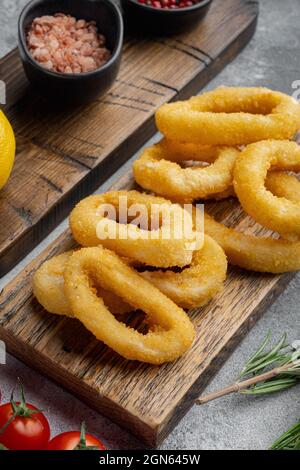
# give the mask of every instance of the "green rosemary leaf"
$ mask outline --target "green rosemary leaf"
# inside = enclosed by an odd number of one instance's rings
[[[272,393],[285,390],[296,384],[300,378],[300,350],[293,351],[292,347],[286,344],[286,334],[283,334],[279,341],[274,346],[269,349],[271,335],[269,331],[268,333],[257,351],[250,358],[243,369],[240,378],[249,377],[257,377],[274,369],[274,376],[258,382],[239,392],[250,395],[253,395]],[[290,366],[287,370],[277,370],[287,365]]]
[[[281,339],[275,347],[271,350],[269,354],[273,355],[275,354],[284,348],[288,347],[290,345],[286,344],[286,341],[287,335],[288,334],[284,333]]]
[[[278,343],[269,351],[264,351],[269,341],[269,333],[260,347],[259,351],[259,355],[256,354],[249,359],[244,368],[240,376],[241,377],[248,375],[256,375],[264,371],[267,367],[276,365],[278,366],[283,365],[298,357],[300,353],[298,352],[300,351],[292,352],[289,347],[289,351],[283,351],[283,349],[287,349],[288,345],[286,343],[286,334],[283,335]]]
[[[288,371],[283,371],[282,374],[284,374],[286,376],[297,377],[295,378],[300,377],[300,369],[298,365],[298,368],[293,368],[286,370]]]
[[[251,364],[252,363],[261,356],[261,355],[268,344],[272,336],[271,331],[269,330],[265,338],[259,348],[250,358],[244,368],[242,372],[243,373],[247,366],[247,364]]]
[[[269,450],[300,450],[300,420],[296,425],[292,427],[277,440],[274,443],[270,448]]]
[[[242,370],[238,379],[235,383],[227,387],[220,391],[211,393],[203,397],[199,397],[196,401],[197,405],[201,405],[217,398],[236,392],[250,395],[267,394],[285,390],[295,385],[300,382],[300,348],[295,345],[289,346],[286,342],[286,333],[281,337],[278,343],[269,350],[266,350],[270,342],[271,336],[269,332],[256,352],[250,358]]]
[[[283,379],[278,378],[256,384],[253,386],[239,392],[248,395],[253,395],[273,393],[285,390],[293,386],[297,383],[297,379],[293,378],[289,378]]]
[[[262,359],[260,363],[253,365],[254,366],[248,368],[247,372],[247,376],[251,374],[256,375],[264,371],[268,366],[272,366],[276,363],[278,366],[281,361],[285,364],[289,361],[284,361],[282,360],[286,357],[280,356],[275,356],[277,355],[270,357],[263,360]]]
[[[251,374],[256,375],[262,372],[266,367],[271,366],[276,362],[282,361],[286,360],[286,354],[279,353],[283,349],[287,348],[286,339],[286,334],[284,334],[276,345],[269,351],[265,351],[267,346],[269,343],[271,336],[269,332],[257,351],[248,361],[240,374],[240,378],[244,377]]]
[[[298,441],[297,440],[294,446],[294,450],[300,450],[300,437]]]

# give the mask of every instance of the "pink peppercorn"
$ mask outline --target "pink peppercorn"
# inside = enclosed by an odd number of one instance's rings
[[[174,9],[191,7],[199,2],[199,0],[138,0],[138,3],[143,4],[154,7],[154,8],[163,9]]]

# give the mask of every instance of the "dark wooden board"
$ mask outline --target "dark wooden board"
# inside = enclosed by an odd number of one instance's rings
[[[189,312],[197,333],[193,347],[181,358],[175,362],[158,367],[125,360],[95,339],[78,321],[49,314],[33,299],[31,286],[33,273],[45,260],[74,246],[70,232],[66,231],[18,275],[0,294],[0,339],[5,341],[10,352],[42,373],[50,377],[94,408],[130,431],[151,447],[158,446],[192,405],[194,401],[228,356],[259,317],[281,292],[293,276],[293,273],[279,276],[261,274],[230,268],[224,291],[212,300],[207,306]],[[263,230],[243,213],[237,201],[231,199],[216,203],[205,203],[206,210],[215,215],[217,219],[239,230],[261,235]],[[117,184],[114,189],[134,187],[131,172]],[[131,315],[128,320],[137,323],[136,315]]]
[[[74,203],[94,190],[131,156],[154,132],[154,112],[162,103],[179,98],[185,98],[198,91],[229,62],[233,59],[251,38],[255,30],[259,4],[253,1],[235,0],[214,0],[207,16],[199,26],[191,32],[174,38],[149,40],[131,39],[125,43],[121,70],[117,80],[109,92],[90,105],[71,112],[52,112],[28,87],[16,49],[0,61],[0,79],[5,81],[7,88],[7,105],[5,109],[15,130],[17,141],[16,163],[8,184],[0,193],[0,277],[4,275],[64,218]]]

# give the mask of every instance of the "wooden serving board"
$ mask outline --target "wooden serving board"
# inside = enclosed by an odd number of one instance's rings
[[[71,235],[67,230],[8,285],[0,295],[0,338],[6,342],[8,351],[65,387],[88,404],[129,430],[148,445],[154,447],[161,443],[190,407],[233,349],[265,310],[281,292],[292,277],[294,273],[278,276],[249,272],[230,267],[224,290],[205,307],[189,312],[197,333],[193,347],[179,360],[159,367],[125,360],[98,341],[75,319],[64,318],[47,313],[32,296],[31,282],[33,273],[46,260],[58,253],[71,249],[74,245]],[[259,235],[263,233],[262,229],[243,213],[237,201],[231,198],[221,202],[205,204],[206,210],[219,220],[240,230]],[[132,189],[134,185],[130,172],[113,189]],[[137,327],[140,320],[137,314],[130,314],[127,323]]]
[[[229,62],[238,54],[254,33],[258,11],[258,2],[241,0],[214,0],[207,16],[198,27],[191,32],[177,37],[138,40],[130,39],[125,43],[122,64],[118,79],[108,93],[86,107],[71,111],[58,112],[52,110],[35,95],[34,91],[29,88],[16,49],[7,55],[0,63],[0,79],[5,81],[7,88],[7,104],[5,110],[12,123],[17,139],[17,152],[14,170],[7,186],[0,193],[0,278],[22,258],[65,217],[74,203],[94,190],[131,156],[154,132],[154,111],[165,102],[177,98],[185,98],[198,91]]]

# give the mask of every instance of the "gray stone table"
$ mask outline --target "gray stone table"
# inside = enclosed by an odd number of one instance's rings
[[[284,431],[300,418],[299,385],[290,390],[276,395],[258,398],[232,395],[201,407],[194,406],[164,443],[162,449],[265,449]],[[266,86],[292,94],[292,82],[300,79],[300,0],[261,0],[260,16],[256,35],[245,50],[206,88],[210,89],[219,85]],[[21,378],[27,392],[28,399],[46,411],[51,423],[53,435],[62,431],[78,428],[83,418],[87,423],[88,429],[103,439],[108,446],[117,449],[139,448],[141,444],[124,431],[85,405],[68,393],[9,355],[6,366],[0,366],[0,386],[4,399],[7,400],[17,377]],[[297,276],[282,295],[265,314],[239,346],[211,383],[206,392],[218,389],[232,382],[236,377],[246,360],[269,329],[278,338],[285,330],[291,339],[300,339],[299,311],[300,293],[300,276]],[[0,0],[0,57],[16,45],[16,27],[18,13],[27,0]],[[10,280],[66,227],[65,221],[25,259],[0,282],[0,289]],[[99,191],[108,187],[132,162],[128,162],[118,173],[99,189]]]

